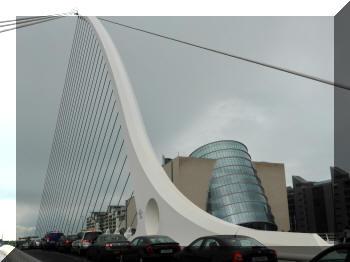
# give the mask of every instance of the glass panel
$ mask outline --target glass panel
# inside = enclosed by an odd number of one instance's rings
[[[204,245],[204,248],[210,249],[211,248],[219,247],[220,246],[219,242],[214,239],[207,239]]]
[[[149,237],[150,242],[154,244],[155,243],[170,243],[175,242],[174,240],[169,237],[165,236],[161,236],[157,237]]]
[[[346,261],[346,259],[348,255],[349,250],[344,248],[344,249],[335,250],[329,253],[322,257],[319,261]]]
[[[201,246],[204,240],[205,239],[202,239],[198,240],[195,242],[190,246],[192,250],[193,249],[199,249]]]

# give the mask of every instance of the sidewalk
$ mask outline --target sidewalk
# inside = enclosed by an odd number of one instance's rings
[[[4,260],[3,259],[15,248],[13,247],[8,245],[4,245],[0,247],[0,262]]]

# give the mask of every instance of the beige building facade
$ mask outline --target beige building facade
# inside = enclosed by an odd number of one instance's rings
[[[163,166],[169,178],[182,193],[195,204],[202,209],[206,211],[211,176],[216,160],[212,159],[203,159],[187,157],[177,157],[169,162]]]
[[[253,165],[257,172],[257,174],[260,179],[270,206],[272,213],[274,216],[275,222],[278,227],[278,231],[282,231],[287,232],[290,230],[290,226],[288,204],[286,185],[285,172],[284,164],[282,163],[256,162],[252,161]]]
[[[165,164],[163,166],[169,178],[182,193],[195,204],[202,209],[206,211],[207,209],[207,202],[211,177],[216,161],[215,159],[210,159],[186,157],[178,157],[169,161]],[[289,231],[289,217],[285,175],[284,164],[277,163],[257,162],[253,162],[253,165],[256,170],[259,177],[266,196],[279,231]]]

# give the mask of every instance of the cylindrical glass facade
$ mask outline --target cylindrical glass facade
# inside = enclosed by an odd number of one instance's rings
[[[245,145],[240,142],[229,140],[210,143],[199,148],[189,155],[190,157],[216,159],[216,164],[212,174],[207,205],[207,211],[213,215],[226,221],[252,228],[267,230],[276,230],[275,222],[266,198],[265,194],[255,170],[252,165],[251,158]]]

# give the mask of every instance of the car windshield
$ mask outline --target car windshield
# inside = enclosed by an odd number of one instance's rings
[[[171,243],[175,242],[174,240],[166,236],[158,236],[156,237],[150,237],[148,238],[152,244],[161,243]]]
[[[122,235],[114,234],[116,235],[114,235],[110,234],[112,235],[108,235],[105,237],[105,241],[109,242],[118,241],[127,241],[127,239]]]
[[[78,239],[78,236],[76,235],[71,235],[67,237],[69,240],[73,241]]]
[[[264,247],[263,244],[252,238],[246,237],[226,237],[228,238],[224,238],[224,242],[228,245],[231,246],[248,247]]]
[[[87,240],[94,240],[101,234],[103,233],[101,232],[89,232],[85,233],[84,239]]]

